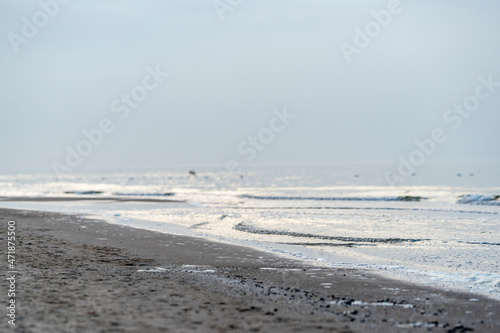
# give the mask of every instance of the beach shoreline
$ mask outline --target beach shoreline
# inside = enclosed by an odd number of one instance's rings
[[[0,233],[5,242],[8,221],[16,221],[18,261],[16,329],[28,332],[65,332],[69,331],[94,332],[134,332],[139,331],[160,332],[287,331],[309,332],[314,331],[362,332],[373,331],[399,332],[408,330],[415,331],[459,332],[471,329],[477,332],[491,332],[500,330],[500,302],[479,295],[441,290],[383,278],[368,271],[308,266],[302,262],[244,247],[219,243],[200,238],[173,235],[112,224],[99,220],[66,214],[8,209],[1,209],[0,220],[2,226]],[[1,327],[7,328],[9,318],[5,315]],[[4,278],[1,289],[8,285]]]

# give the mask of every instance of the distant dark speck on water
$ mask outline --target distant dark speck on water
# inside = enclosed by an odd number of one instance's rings
[[[196,172],[192,170],[190,170],[189,173],[191,175],[196,176]]]

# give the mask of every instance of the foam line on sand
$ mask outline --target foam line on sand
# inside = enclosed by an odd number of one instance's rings
[[[500,332],[500,302],[476,295],[434,289],[382,278],[363,270],[311,267],[290,259],[248,248],[218,243],[199,238],[172,235],[110,224],[103,221],[64,214],[6,209],[0,209],[0,234],[5,243],[8,220],[16,221],[18,279],[16,296],[17,310],[16,326],[19,332],[306,332],[398,332],[410,330],[414,332],[462,332],[472,329],[476,332]],[[6,331],[8,318],[3,315],[0,330]],[[6,291],[8,281],[1,278],[2,290]]]

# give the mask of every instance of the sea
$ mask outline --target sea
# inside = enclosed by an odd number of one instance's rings
[[[398,173],[398,162],[371,162],[253,165],[243,167],[237,172],[227,173],[225,166],[182,166],[144,170],[107,170],[74,172],[62,175],[50,173],[0,173],[0,197],[20,197],[43,198],[57,197],[82,198],[77,201],[0,201],[0,207],[28,210],[50,211],[94,217],[116,224],[180,235],[199,237],[225,243],[247,246],[319,266],[364,269],[378,275],[449,290],[466,291],[500,300],[500,160],[484,160],[480,161],[430,161],[397,184],[387,182],[387,172]],[[112,198],[140,199],[136,201],[117,201]],[[103,201],[89,200],[92,198],[109,198]],[[99,238],[105,246],[107,238]],[[87,228],[93,228],[94,224],[88,222]]]

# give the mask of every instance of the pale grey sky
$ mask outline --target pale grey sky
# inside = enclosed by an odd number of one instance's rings
[[[164,166],[179,164],[225,164],[229,161],[249,162],[251,144],[248,137],[258,135],[275,117],[274,108],[297,116],[258,151],[252,162],[283,162],[369,160],[397,160],[399,155],[408,156],[416,147],[414,141],[429,138],[435,128],[444,128],[449,140],[439,145],[430,158],[500,158],[500,87],[481,102],[477,109],[454,130],[455,121],[442,119],[446,110],[474,94],[480,75],[500,83],[500,2],[492,0],[401,1],[390,21],[370,38],[370,43],[347,61],[341,49],[342,42],[355,46],[355,30],[375,21],[372,14],[396,5],[391,1],[275,0],[243,0],[220,18],[212,1],[178,0],[163,1],[75,0],[54,7],[55,0],[29,1],[0,0],[0,92],[1,96],[0,149],[0,170],[36,169],[49,172],[54,161],[66,165],[67,147],[75,150],[85,137],[82,131],[97,128],[103,119],[109,119],[114,129],[78,163],[77,168]],[[149,73],[156,68],[169,73],[125,119],[111,109],[113,102],[132,91]],[[53,17],[42,13],[41,3],[47,3]],[[25,26],[39,22],[36,33]]]

